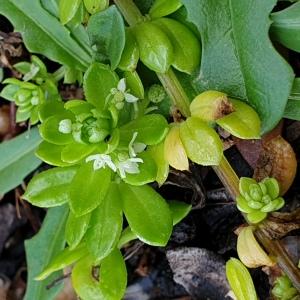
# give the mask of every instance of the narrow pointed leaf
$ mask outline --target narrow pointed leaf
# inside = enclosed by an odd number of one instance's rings
[[[34,155],[35,150],[41,141],[37,128],[33,128],[30,132],[26,132],[9,141],[4,142],[0,144],[0,174],[1,178],[0,185],[0,194],[4,194],[10,190],[18,186],[26,176],[37,168],[42,162]]]
[[[41,229],[36,236],[29,240],[25,241],[26,255],[28,270],[27,289],[23,300],[44,299],[50,300],[55,299],[55,297],[62,288],[62,284],[59,284],[50,289],[45,287],[58,277],[62,275],[62,272],[57,272],[48,277],[47,279],[42,282],[35,281],[34,279],[45,267],[51,260],[54,257],[63,249],[65,243],[64,236],[64,230],[65,222],[68,212],[68,207],[66,204],[65,206],[49,209],[45,218]]]
[[[78,169],[77,167],[58,167],[43,172],[33,177],[33,178],[29,183],[23,198],[28,201],[32,204],[39,207],[50,207],[57,206],[69,201],[69,187]]]

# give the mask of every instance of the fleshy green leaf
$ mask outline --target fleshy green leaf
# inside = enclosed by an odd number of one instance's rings
[[[33,128],[30,132],[26,132],[22,134],[11,140],[4,142],[0,144],[0,174],[1,178],[0,185],[0,194],[4,194],[10,190],[21,184],[24,178],[41,164],[41,161],[35,157],[34,153],[36,148],[41,141],[37,128]]]
[[[186,151],[188,157],[193,161],[201,165],[218,165],[222,159],[223,153],[223,146],[221,141],[217,133],[210,127],[204,122],[199,119],[194,117],[189,117],[185,122],[181,124],[180,129],[180,137]]]
[[[78,262],[73,269],[72,274],[72,283],[75,290],[79,297],[83,299],[96,300],[103,299],[116,300],[120,300],[123,296],[125,292],[127,281],[127,272],[125,263],[121,253],[117,248],[112,253],[101,262],[99,278],[102,280],[97,281],[92,274],[92,268],[94,265],[94,261],[91,257],[87,257]]]
[[[31,52],[43,54],[50,59],[63,64],[83,70],[85,70],[91,62],[91,56],[74,38],[70,36],[69,32],[56,18],[43,8],[39,0],[25,0],[21,1],[17,0],[0,0],[0,14],[4,15],[13,23],[15,31],[21,32],[23,38],[27,49]]]
[[[70,164],[63,161],[62,162],[61,155],[62,149],[66,146],[62,145],[57,145],[49,143],[45,141],[43,141],[38,147],[35,153],[38,158],[39,158],[48,164],[55,166],[63,167],[65,166],[69,166]]]
[[[168,37],[160,28],[160,27],[150,22],[142,22],[137,25],[133,28],[136,39],[139,47],[140,57],[141,61],[150,69],[154,71],[159,73],[163,73],[167,72],[174,59],[173,47]]]
[[[118,79],[117,75],[106,66],[102,64],[98,63],[93,63],[86,72],[84,76],[84,91],[87,101],[92,104],[100,110],[103,110],[105,106],[105,101],[110,93],[112,88],[116,88],[118,83]]]
[[[125,178],[123,179],[126,183],[137,186],[146,184],[155,181],[157,172],[157,168],[155,162],[152,158],[150,154],[146,152],[142,153],[137,157],[143,159],[143,163],[139,163],[139,173],[133,174],[131,174],[127,173]]]
[[[105,9],[109,4],[109,0],[83,0],[85,7],[90,14],[94,14]]]
[[[68,23],[74,17],[78,10],[81,3],[81,0],[59,0],[59,10],[61,23],[64,24]]]
[[[39,106],[39,117],[41,121],[42,122],[43,122],[48,118],[52,116],[57,114],[61,114],[65,113],[64,105],[62,101],[48,101],[50,102],[46,102]]]
[[[254,179],[247,177],[241,177],[239,181],[239,190],[242,195],[245,196],[245,194],[249,192],[249,186],[253,184],[257,184],[257,183]]]
[[[143,99],[144,97],[144,87],[142,82],[137,72],[135,71],[125,71],[124,73],[124,77],[126,80],[126,85],[127,89],[131,92],[129,93],[132,94],[140,99]]]
[[[159,185],[162,185],[166,180],[168,176],[169,172],[169,165],[165,158],[164,148],[164,144],[162,141],[160,144],[149,147],[149,153],[155,161],[157,168],[156,180]]]
[[[25,240],[26,256],[28,270],[27,289],[23,300],[41,299],[50,300],[55,299],[55,297],[62,288],[62,284],[55,285],[52,289],[48,289],[45,287],[62,274],[61,272],[57,272],[41,283],[34,280],[34,279],[45,267],[63,248],[65,243],[64,236],[64,230],[65,222],[68,212],[68,208],[65,204],[65,206],[49,209],[43,223],[42,227],[37,235],[30,240]]]
[[[59,125],[61,121],[67,119],[72,120],[74,117],[72,113],[66,111],[64,114],[56,115],[54,115],[50,117],[44,122],[43,122],[39,128],[40,133],[43,139],[50,143],[52,143],[58,145],[65,145],[70,143],[73,142],[73,137],[71,133],[66,134],[59,131]]]
[[[35,279],[39,281],[44,279],[54,272],[62,269],[72,264],[77,261],[84,256],[88,254],[88,251],[84,243],[83,245],[79,245],[76,249],[66,248],[55,256],[43,270]]]
[[[86,238],[87,246],[94,258],[98,261],[102,260],[105,257],[116,247],[118,241],[121,234],[123,217],[122,216],[122,204],[119,192],[118,187],[115,183],[111,183],[110,187],[105,198],[97,208],[93,211],[91,219],[89,228],[86,234]]]
[[[137,43],[131,29],[126,28],[125,32],[126,34],[126,39],[124,49],[122,53],[121,60],[120,60],[118,68],[125,71],[134,71],[136,68],[139,58],[139,51]]]
[[[174,59],[171,65],[178,70],[185,73],[190,74],[197,68],[200,62],[201,54],[201,46],[200,42],[191,30],[187,27],[179,22],[175,20],[166,18],[162,18],[155,21],[155,25],[156,24],[166,33],[172,44],[174,49]]]
[[[277,198],[279,195],[280,190],[278,182],[275,178],[266,178],[261,182],[266,186],[267,190],[267,194],[273,199]]]
[[[157,18],[159,18],[170,14],[174,12],[179,9],[182,5],[181,1],[179,0],[155,0],[149,12],[150,15],[152,19]]]
[[[10,101],[14,101],[15,100],[14,97],[16,93],[20,88],[19,86],[11,84],[9,84],[3,88],[0,93],[0,97],[1,97],[5,99]]]
[[[90,222],[91,214],[91,213],[86,214],[82,216],[76,217],[70,210],[67,221],[66,225],[65,234],[65,238],[70,248],[70,249],[74,249],[80,243],[88,228]]]
[[[247,215],[247,219],[251,222],[249,223],[256,224],[260,222],[266,218],[267,217],[267,213],[265,212],[261,212],[263,211],[256,210],[256,211],[248,213]]]
[[[91,44],[96,46],[96,53],[101,57],[101,62],[105,62],[109,61],[111,66],[113,70],[116,69],[120,61],[121,57],[125,44],[125,29],[124,22],[122,16],[116,7],[117,6],[112,5],[107,9],[103,11],[97,13],[92,16],[89,21],[87,28],[88,33],[90,38]]]
[[[90,212],[96,208],[104,199],[108,190],[110,184],[111,178],[111,172],[109,168],[104,168],[97,170],[93,170],[93,163],[85,163],[81,165],[70,186],[70,207],[75,216],[81,216]]]
[[[291,68],[275,50],[268,36],[270,24],[269,15],[277,1],[273,0],[262,1],[258,0],[228,0],[206,1],[182,0],[188,12],[188,20],[195,24],[202,38],[202,53],[201,66],[190,81],[198,93],[207,89],[225,92],[231,97],[241,99],[248,102],[258,113],[262,122],[262,133],[270,131],[282,118],[294,76]]]
[[[181,220],[185,218],[191,210],[192,209],[192,205],[187,204],[183,202],[177,201],[170,201],[168,202],[173,219],[173,225],[174,225],[178,224]]]
[[[141,240],[148,244],[156,246],[165,246],[171,234],[172,228],[172,216],[169,207],[163,198],[149,186],[133,186],[123,183],[121,183],[119,187],[121,196],[123,201],[124,212],[127,220],[132,230],[139,238]]]
[[[231,258],[226,264],[226,276],[232,290],[237,299],[242,300],[258,300],[256,293],[253,281],[249,272],[246,267],[242,263],[242,262],[235,258]]]
[[[160,143],[163,139],[167,133],[168,129],[168,124],[165,118],[160,115],[153,114],[149,115],[146,115],[132,121],[125,125],[120,128],[120,135],[122,140],[130,141],[134,133],[136,132],[138,133],[136,141],[144,143],[147,145],[154,145]]]
[[[69,201],[69,194],[68,192],[69,186],[76,173],[78,169],[77,167],[58,167],[43,172],[36,175],[31,180],[28,185],[25,193],[22,197],[34,205],[40,207],[48,207],[57,206]]]
[[[215,121],[221,127],[233,135],[242,139],[256,139],[260,138],[260,121],[259,117],[253,108],[246,104],[241,101],[234,99],[230,99],[230,102],[233,104],[234,112],[231,113]]]
[[[96,145],[84,144],[75,143],[71,143],[71,144],[65,146],[62,151],[61,154],[61,158],[64,162],[71,163],[76,163],[80,161],[94,151],[96,147]]]

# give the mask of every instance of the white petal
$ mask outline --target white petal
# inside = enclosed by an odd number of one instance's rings
[[[123,167],[124,166],[119,165],[118,167],[120,175],[121,178],[125,178],[126,176],[125,171]]]
[[[118,90],[124,93],[126,90],[126,83],[125,78],[122,78],[118,83],[117,88]]]
[[[135,163],[143,163],[143,159],[139,158],[131,158],[126,161],[129,161]]]
[[[115,164],[111,161],[107,161],[106,163],[108,167],[114,171],[115,173],[117,170],[117,168]]]
[[[104,167],[105,169],[105,165],[103,161],[99,160],[95,160],[93,166],[94,170],[96,170],[100,169]]]
[[[146,144],[142,143],[134,143],[133,148],[135,153],[140,153],[144,151],[146,147]]]
[[[131,103],[132,103],[136,102],[140,99],[138,98],[133,95],[128,93],[124,93],[125,99],[126,102]]]
[[[99,154],[94,154],[96,155],[91,155],[87,157],[85,161],[88,162],[92,161],[93,160],[97,160],[101,157],[100,156]]]

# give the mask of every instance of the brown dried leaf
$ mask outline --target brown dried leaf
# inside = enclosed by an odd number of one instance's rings
[[[258,182],[267,177],[273,177],[277,179],[280,185],[281,195],[285,194],[293,182],[296,174],[297,162],[295,154],[292,148],[288,142],[283,138],[280,135],[267,141],[263,145],[263,149],[260,154],[256,168],[254,172],[254,177]]]
[[[294,230],[300,229],[300,208],[290,213],[282,213],[276,212],[269,214],[268,218],[262,222],[259,226],[266,236],[271,239],[280,239],[285,236],[290,232]]]

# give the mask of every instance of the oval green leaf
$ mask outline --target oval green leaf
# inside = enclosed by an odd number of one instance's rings
[[[210,127],[206,123],[195,117],[189,117],[185,122],[181,124],[180,129],[180,137],[186,151],[188,157],[193,161],[201,165],[207,166],[212,165],[218,165],[222,159],[223,153],[223,146],[221,141],[217,133]]]
[[[25,194],[21,197],[28,201],[32,204],[39,207],[51,207],[61,205],[69,200],[69,192],[68,194],[69,185],[73,179],[78,169],[77,167],[73,166],[71,167],[67,167],[61,168],[59,167],[51,169],[35,175],[28,185]]]
[[[217,124],[224,129],[234,136],[238,137],[242,139],[260,139],[261,124],[260,119],[258,115],[253,108],[241,101],[234,99],[230,99],[230,101],[233,104],[234,112],[231,113],[215,121]]]
[[[146,185],[142,186],[133,186],[123,183],[119,185],[120,192],[123,202],[123,207],[126,218],[132,231],[137,235],[139,239],[148,244],[156,246],[165,246],[169,240],[172,230],[173,225],[171,212],[165,200],[154,190],[149,186]]]
[[[133,134],[136,132],[138,133],[136,141],[141,142],[147,145],[154,145],[160,143],[164,138],[168,131],[168,124],[166,120],[163,116],[155,114],[146,115],[132,121],[125,125],[120,128],[120,136],[122,140],[129,142],[132,138]]]
[[[174,58],[173,47],[167,35],[156,25],[152,23],[148,22],[144,22],[135,26],[133,30],[139,47],[140,57],[141,61],[150,69],[156,72],[161,73],[166,73],[172,63]]]
[[[70,202],[69,200],[70,207],[75,216],[81,216],[90,212],[93,210],[102,202],[105,197],[109,187],[111,179],[111,171],[107,168],[103,168],[98,170],[94,170],[93,163],[85,163],[80,166],[76,175],[72,181],[70,185]]]
[[[78,246],[86,232],[88,228],[90,221],[91,214],[89,213],[82,216],[76,217],[70,210],[68,217],[65,230],[65,238],[71,250]]]
[[[185,73],[190,74],[195,70],[200,63],[201,53],[201,46],[200,42],[193,32],[184,25],[177,21],[172,19],[165,18],[161,18],[153,22],[156,24],[163,30],[170,40],[173,46],[174,50],[174,59],[171,65],[178,70]]]
[[[100,110],[103,110],[105,106],[106,100],[110,93],[112,88],[116,88],[119,80],[117,75],[106,66],[102,64],[98,63],[93,63],[86,72],[84,76],[83,86],[85,95],[88,102],[92,104]],[[101,83],[105,82],[105,84]]]

